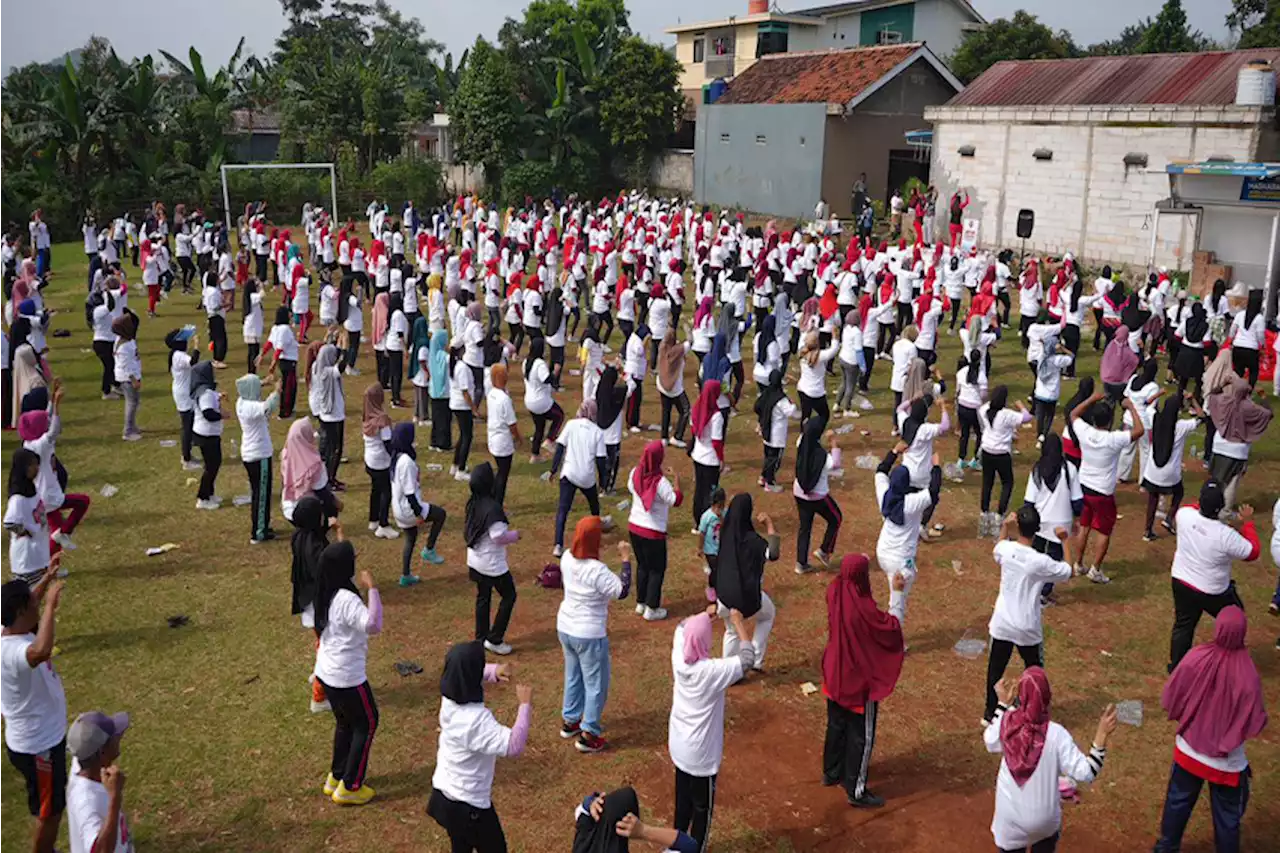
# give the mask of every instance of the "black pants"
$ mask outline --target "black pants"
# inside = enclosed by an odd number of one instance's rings
[[[496,472],[494,494],[499,504],[504,504],[506,491],[511,471],[514,453],[504,456],[494,456]]]
[[[267,265],[268,255],[264,254],[257,254],[255,258],[256,262],[255,268],[255,272],[257,280],[265,283],[267,279]]]
[[[1103,310],[1095,307],[1092,311],[1095,323],[1095,329],[1093,343],[1094,350],[1100,350],[1104,333],[1102,320],[1103,316]]]
[[[269,529],[270,507],[272,496],[272,457],[250,462],[243,462],[248,477],[251,496],[250,508],[251,528],[251,538],[261,541],[265,538]]]
[[[620,444],[610,445],[606,444],[606,458],[604,471],[606,478],[600,485],[601,489],[608,495],[615,493],[616,482],[620,466]]]
[[[1005,326],[1009,325],[1011,306],[1011,299],[1008,290],[1004,290],[997,294],[997,300],[1003,308],[1003,316],[1000,323]]]
[[[1051,836],[1040,840],[1036,842],[1029,847],[1029,853],[1055,853],[1060,836],[1060,832],[1056,832]],[[1002,848],[997,848],[1000,853],[1027,853],[1027,848],[1010,849]]]
[[[898,302],[896,305],[896,312],[895,335],[900,336],[905,328],[913,323],[913,317],[912,306],[910,302]]]
[[[1051,429],[1056,413],[1057,401],[1046,401],[1036,397],[1034,400],[1036,433],[1041,439],[1046,438]]]
[[[863,714],[846,708],[828,698],[827,703],[827,724],[823,750],[823,782],[829,785],[842,784],[850,798],[861,797],[866,791],[870,758],[873,751],[878,710],[878,702],[867,702]]]
[[[1176,485],[1170,488],[1170,505],[1166,517],[1166,522],[1170,527],[1184,497],[1184,483],[1180,480]],[[1152,533],[1161,492],[1152,490],[1148,492],[1148,499],[1145,523],[1145,532],[1150,535]]]
[[[389,389],[390,385],[387,354],[385,350],[375,349],[374,354],[375,354],[376,376],[379,383],[384,389]]]
[[[293,416],[297,392],[296,360],[285,359],[281,358],[278,363],[281,376],[281,394],[280,417],[285,420]]]
[[[385,359],[387,367],[387,374],[391,395],[391,400],[394,405],[399,405],[403,403],[401,394],[402,390],[404,364],[403,351],[388,349],[385,354]]]
[[[949,326],[951,332],[955,330],[959,312],[960,312],[962,299],[956,298],[951,300],[951,314]]]
[[[365,469],[371,481],[368,517],[369,522],[375,522],[384,527],[389,526],[389,512],[391,500],[391,471],[390,467],[380,470],[371,469],[366,464]]]
[[[883,353],[887,354],[893,344],[895,335],[894,326],[890,324],[879,323],[878,327],[877,352]]]
[[[1008,453],[994,454],[982,450],[981,455],[982,467],[981,510],[985,513],[990,510],[991,495],[995,478],[999,474],[1001,485],[998,513],[1003,517],[1008,510],[1013,488],[1013,470],[1012,455]]]
[[[534,431],[531,440],[531,454],[536,455],[540,453],[543,442],[544,436],[550,441],[554,443],[557,438],[565,420],[563,409],[558,404],[553,402],[552,407],[542,414],[532,414],[534,425]],[[549,430],[546,429],[548,420],[551,425]]]
[[[1004,675],[1015,647],[1014,643],[992,637],[990,641],[990,648],[988,660],[986,690],[986,702],[983,715],[983,720],[990,720],[995,712],[998,700],[994,687]],[[1025,667],[1044,666],[1043,643],[1034,645],[1017,645],[1016,647]]]
[[[402,576],[410,576],[420,527],[416,525],[409,528],[402,528]],[[434,550],[436,544],[447,515],[443,507],[432,503],[428,508],[426,520],[431,524],[426,545],[426,550]]]
[[[821,416],[824,423],[830,421],[830,411],[828,402],[825,396],[817,397],[811,397],[799,391],[801,410],[801,425],[805,423],[811,415],[815,413]]]
[[[1258,349],[1251,349],[1234,345],[1232,349],[1232,362],[1234,371],[1243,378],[1248,371],[1248,380],[1251,387],[1255,387],[1259,376],[1259,364],[1260,358]]]
[[[1174,578],[1171,582],[1175,617],[1171,633],[1169,673],[1173,670],[1192,647],[1195,631],[1202,614],[1207,612],[1215,618],[1223,607],[1234,605],[1244,608],[1233,580],[1224,592],[1212,595],[1198,591]]]
[[[334,777],[343,782],[347,790],[358,790],[364,782],[370,749],[379,721],[378,709],[368,680],[356,687],[342,688],[331,686],[321,681],[336,721],[330,771]]]
[[[732,362],[730,370],[731,386],[729,393],[732,405],[736,406],[741,397],[745,381],[745,371],[743,361]]]
[[[319,453],[324,461],[329,480],[330,486],[338,482],[337,473],[343,450],[345,426],[345,421],[331,422],[320,420]]]
[[[497,577],[492,577],[482,574],[470,568],[468,572],[470,578],[477,586],[475,609],[475,638],[497,645],[502,643],[507,629],[516,600],[517,594],[512,576],[509,571]],[[495,589],[499,593],[500,601],[496,618],[490,623],[491,604],[492,594]]]
[[[782,460],[783,448],[764,445],[764,458],[761,475],[766,485],[772,485],[776,484],[776,479]]]
[[[629,381],[629,394],[626,401],[624,423],[627,428],[636,428],[640,426],[640,417],[643,398],[643,382]]]
[[[246,342],[246,356],[247,362],[246,373],[256,373],[257,362],[260,352],[260,344],[257,342]]]
[[[447,396],[439,398],[432,397],[430,402],[432,427],[431,431],[430,446],[442,450],[452,450],[451,425],[451,412]]]
[[[1065,376],[1072,378],[1076,376],[1075,370],[1080,344],[1080,327],[1075,325],[1067,324],[1063,329],[1061,338],[1062,342],[1070,352],[1073,360],[1071,364],[1064,373]]]
[[[797,535],[797,563],[808,566],[807,556],[814,522],[815,515],[820,516],[826,521],[826,529],[821,546],[823,553],[829,556],[833,554],[843,518],[841,509],[832,496],[829,494],[818,500],[809,500],[801,498],[795,498],[799,519],[799,529]]]
[[[221,436],[206,436],[194,435],[195,443],[200,448],[204,467],[199,486],[197,497],[202,500],[207,500],[214,495],[215,482],[222,460]]]
[[[683,441],[685,436],[685,431],[689,421],[690,407],[687,395],[683,391],[679,396],[672,397],[660,392],[662,411],[662,417],[661,424],[663,441],[671,436],[670,427],[672,408],[676,409],[678,415],[674,435],[676,439]]]
[[[559,497],[557,507],[555,534],[555,541],[557,546],[563,546],[565,528],[568,515],[577,492],[581,491],[586,498],[592,515],[600,516],[600,507],[597,486],[585,488],[578,486],[565,477],[561,477],[559,481]]]
[[[667,563],[667,538],[655,539],[638,536],[631,532],[629,536],[636,563],[636,583],[637,603],[656,610],[661,606],[661,597]]]
[[[509,323],[510,335],[510,340],[514,348],[516,354],[518,355],[524,340],[524,326],[519,323]]]
[[[694,462],[695,486],[692,503],[693,522],[692,527],[697,528],[702,516],[711,505],[711,497],[712,493],[718,485],[721,467]]]
[[[676,767],[675,774],[675,800],[674,829],[688,833],[697,843],[699,852],[706,850],[706,841],[710,834],[717,781],[717,776],[698,777],[690,775]]]
[[[868,388],[870,378],[875,362],[876,350],[872,347],[865,347],[864,345],[863,350],[865,368],[863,370],[859,379],[859,390],[864,394],[868,392]]]
[[[3,413],[0,417],[0,424],[7,428],[13,421],[13,400],[12,369],[5,367],[0,373],[0,397]]]
[[[962,462],[967,455],[971,433],[974,441],[974,458],[978,457],[982,436],[981,420],[978,413],[978,409],[973,409],[957,404],[956,410],[959,424],[959,457]]]
[[[565,346],[559,346],[549,345],[549,368],[551,375],[550,380],[553,387],[559,390],[561,386],[565,360]]]
[[[102,364],[101,393],[105,395],[110,393],[116,386],[114,380],[114,358],[113,345],[111,341],[101,341],[95,340],[92,345],[93,350]]]
[[[479,809],[467,803],[455,801],[433,788],[427,807],[427,812],[449,835],[451,853],[507,853],[508,849],[503,831],[495,809],[491,806],[486,809]]]
[[[359,347],[361,340],[361,332],[358,331],[348,332],[348,346],[345,355],[343,366],[346,370],[354,369],[359,352]]]
[[[208,316],[208,326],[210,338],[213,345],[213,360],[219,362],[225,361],[228,344],[227,340],[225,318],[220,315]]]
[[[607,310],[603,312],[593,313],[592,317],[596,325],[597,330],[601,331],[600,342],[603,345],[607,345],[608,341],[611,336],[614,325],[613,319],[611,315]],[[607,330],[604,329],[607,325]]]
[[[453,418],[457,420],[459,427],[459,436],[455,451],[453,464],[460,470],[465,470],[472,441],[474,416],[471,409],[451,410]]]
[[[1204,780],[1173,763],[1161,820],[1160,835],[1154,849],[1158,853],[1177,853],[1181,848],[1182,836],[1204,784]],[[1250,795],[1251,771],[1247,768],[1241,773],[1238,787],[1209,783],[1215,850],[1219,853],[1237,853],[1240,849],[1241,825]]]

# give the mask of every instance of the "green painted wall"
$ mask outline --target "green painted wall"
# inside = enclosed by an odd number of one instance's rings
[[[886,29],[902,33],[902,42],[909,42],[913,40],[914,2],[890,7],[863,12],[860,19],[860,46],[872,46],[877,44],[877,34]]]

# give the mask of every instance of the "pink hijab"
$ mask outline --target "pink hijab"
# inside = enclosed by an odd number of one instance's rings
[[[19,437],[24,441],[32,441],[37,440],[44,436],[48,430],[50,422],[50,418],[47,410],[35,410],[22,413],[19,418],[17,426]]]
[[[1161,696],[1161,703],[1171,720],[1178,721],[1177,733],[1196,751],[1210,757],[1222,757],[1262,731],[1268,720],[1263,704],[1260,676],[1245,645],[1247,622],[1244,612],[1235,605],[1223,608],[1215,619],[1213,641],[1196,646],[1179,663],[1167,681]]]
[[[1251,400],[1252,389],[1243,377],[1232,374],[1221,392],[1209,396],[1207,403],[1208,410],[1219,436],[1229,441],[1252,443],[1260,437],[1268,426],[1273,416],[1273,411]]]
[[[1122,324],[1116,330],[1111,341],[1105,349],[1101,360],[1100,375],[1103,382],[1110,384],[1121,384],[1127,382],[1132,376],[1140,360],[1138,354],[1134,352],[1128,344],[1130,330]]]
[[[386,334],[389,317],[390,305],[388,292],[382,292],[376,296],[372,312],[372,327],[373,343],[376,345],[382,342]]]
[[[281,452],[282,497],[286,500],[295,502],[312,491],[319,472],[324,466],[323,460],[318,453],[314,428],[309,419],[300,417],[290,426],[284,447]]]
[[[646,512],[651,509],[656,498],[660,483],[663,478],[662,465],[664,454],[664,445],[659,441],[655,440],[648,443],[642,453],[640,464],[632,471],[632,484]]]
[[[710,650],[712,637],[711,618],[704,612],[686,619],[683,623],[683,658],[686,664],[690,665],[710,657]]]
[[[1001,719],[1000,738],[1005,761],[1016,783],[1021,787],[1030,779],[1038,766],[1045,744],[1050,718],[1049,711],[1051,692],[1045,671],[1039,666],[1025,669],[1019,683],[1019,706],[1005,713]]]

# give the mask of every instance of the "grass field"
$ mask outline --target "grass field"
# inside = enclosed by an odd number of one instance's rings
[[[120,761],[128,776],[126,808],[139,851],[446,851],[448,840],[424,811],[434,764],[439,669],[447,646],[471,635],[473,594],[460,533],[467,487],[440,474],[424,474],[423,492],[451,514],[439,547],[446,564],[420,567],[421,586],[397,588],[401,543],[376,540],[364,528],[369,483],[361,467],[358,430],[361,393],[374,372],[366,344],[359,378],[347,379],[346,524],[360,563],[379,581],[386,610],[383,633],[370,643],[369,674],[382,715],[369,767],[378,799],[362,809],[342,810],[320,795],[330,749],[332,718],[307,712],[312,639],[289,614],[289,539],[250,548],[247,509],[231,508],[230,497],[248,492],[244,468],[226,457],[217,489],[228,501],[217,513],[194,510],[195,480],[180,468],[179,450],[158,445],[179,435],[161,338],[171,328],[204,321],[192,297],[173,296],[141,329],[144,441],[121,442],[123,403],[99,400],[98,366],[83,319],[85,266],[78,245],[55,246],[55,278],[45,294],[71,338],[50,338],[53,371],[68,385],[59,450],[75,490],[94,496],[90,514],[78,533],[58,626],[58,658],[72,716],[87,709],[128,710],[134,719]],[[961,636],[983,637],[999,584],[988,541],[976,540],[978,477],[945,486],[935,518],[949,528],[940,543],[922,546],[906,631],[910,650],[898,689],[883,705],[870,785],[889,802],[875,813],[851,810],[840,791],[819,786],[825,710],[820,696],[803,696],[800,684],[819,681],[828,574],[793,575],[796,516],[792,497],[756,491],[760,453],[749,397],[729,429],[727,490],[754,490],[758,507],[774,514],[783,538],[783,559],[769,569],[766,585],[779,610],[765,676],[730,692],[712,846],[715,851],[987,851],[997,759],[986,754],[979,735],[986,661],[960,659],[951,648]],[[555,492],[519,449],[506,510],[524,537],[511,553],[520,596],[509,635],[518,679],[534,685],[534,727],[524,756],[499,762],[494,799],[513,851],[540,853],[569,849],[573,807],[586,793],[628,783],[637,787],[647,820],[670,821],[673,784],[665,737],[671,696],[669,655],[675,621],[645,624],[622,602],[612,612],[613,684],[605,716],[611,750],[584,757],[557,736],[562,668],[554,621],[560,595],[532,584],[552,545]],[[1061,588],[1059,606],[1045,612],[1047,667],[1054,691],[1053,714],[1085,745],[1106,702],[1137,698],[1145,704],[1145,724],[1117,732],[1101,779],[1065,812],[1064,851],[1149,851],[1158,826],[1174,730],[1159,711],[1172,613],[1168,579],[1174,541],[1142,542],[1143,495],[1131,484],[1119,490],[1121,519],[1107,566],[1114,583],[1101,588],[1079,579]],[[1280,726],[1273,724],[1249,749],[1255,784],[1246,820],[1246,851],[1273,851],[1280,835]],[[1253,624],[1249,639],[1273,712],[1280,710],[1280,653],[1272,649],[1280,623],[1265,616],[1276,571],[1265,558],[1237,567],[1237,581]],[[702,608],[704,581],[687,506],[674,511],[665,597],[674,618]],[[880,523],[869,471],[854,468],[832,488],[846,515],[837,553],[873,550]],[[1264,537],[1280,484],[1280,433],[1274,425],[1257,447],[1240,496],[1256,506]],[[890,445],[886,364],[875,367],[872,411],[842,443],[848,452],[881,455]],[[3,764],[3,853],[28,849],[23,784],[6,760]],[[995,377],[1022,398],[1030,389],[1021,351],[1012,340],[997,348]],[[228,321],[231,351],[219,385],[231,397],[245,358],[237,314]],[[1184,850],[1212,849],[1208,802],[1200,802]],[[1026,431],[1015,459],[1015,507],[1036,454]],[[491,687],[487,701],[504,723],[514,720],[514,689]],[[956,337],[943,337],[939,362],[949,376],[960,352]],[[647,434],[623,442],[623,477],[638,458]],[[560,402],[571,414],[581,395],[580,379],[572,377]],[[1205,478],[1199,463],[1187,463],[1189,501]],[[426,672],[401,679],[391,664],[416,660]],[[646,393],[645,422],[658,422],[656,394]],[[168,541],[180,548],[150,559],[143,550]],[[667,459],[691,481],[690,463],[675,452]],[[1097,356],[1086,352],[1080,375],[1097,373]],[[487,459],[480,428],[470,464]],[[278,453],[288,424],[276,421],[271,432]],[[956,456],[953,435],[938,443],[945,459]],[[231,424],[223,438],[226,456],[240,431]],[[166,618],[188,615],[189,625],[171,630]],[[789,486],[795,456],[789,451],[782,471]],[[519,370],[513,370],[513,398],[523,399]],[[874,571],[877,598],[888,598],[883,578]],[[111,499],[98,496],[107,482],[120,488]],[[283,532],[277,492],[271,512]],[[532,424],[518,403],[522,432]],[[569,526],[586,510],[579,500]]]

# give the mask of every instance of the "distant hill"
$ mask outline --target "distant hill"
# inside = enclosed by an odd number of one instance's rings
[[[47,62],[40,63],[43,68],[53,70],[59,69],[64,66],[65,62],[69,59],[73,67],[79,69],[81,62],[81,58],[83,54],[83,49],[78,48],[70,51]],[[5,76],[15,70],[17,66],[10,66],[5,72]]]

